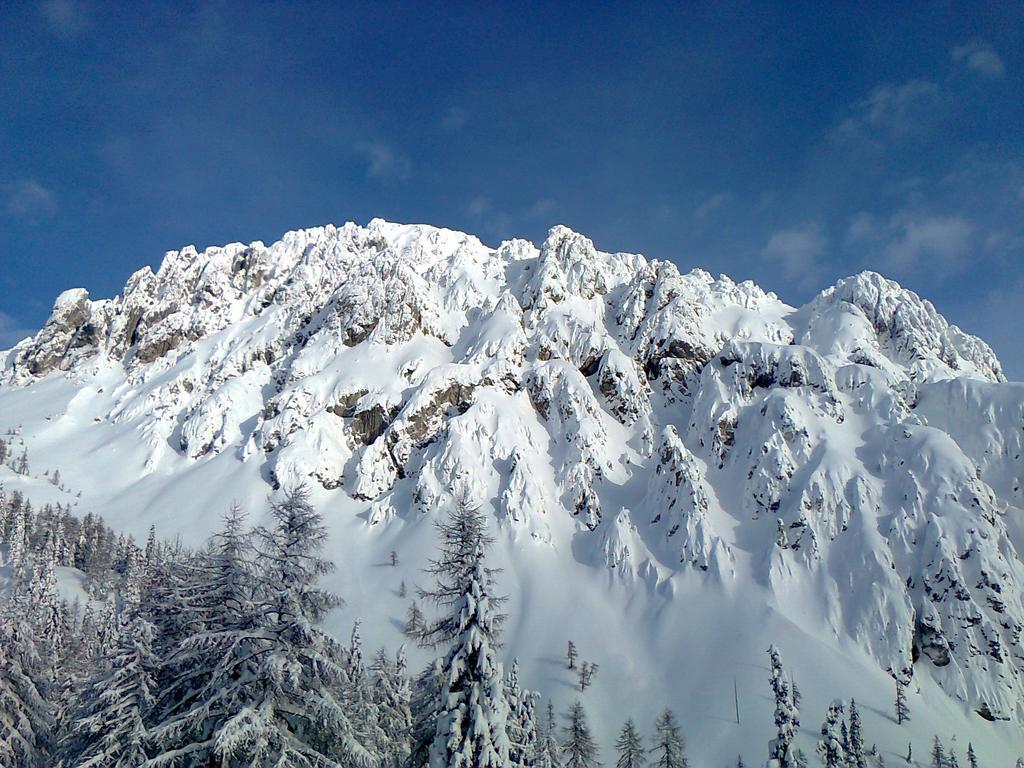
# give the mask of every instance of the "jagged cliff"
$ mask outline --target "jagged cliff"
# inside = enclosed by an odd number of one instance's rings
[[[279,243],[169,252],[158,271],[139,270],[116,299],[93,301],[83,289],[62,293],[45,327],[4,355],[0,395],[64,376],[83,391],[106,390],[101,422],[130,425],[149,472],[173,475],[180,459],[199,464],[223,455],[257,467],[270,486],[307,480],[359,503],[366,526],[379,526],[434,513],[457,486],[488,507],[502,527],[537,546],[558,545],[570,520],[573,546],[560,552],[644,589],[659,589],[683,572],[739,588],[748,580],[781,595],[812,593],[835,636],[854,642],[892,675],[908,681],[924,664],[947,693],[987,718],[1024,718],[1022,510],[1024,386],[1006,383],[990,347],[947,323],[928,302],[873,272],[846,278],[797,310],[757,287],[629,254],[602,253],[584,236],[556,226],[540,248],[518,239],[493,249],[460,232],[374,221],[364,228],[351,224],[288,233]]]

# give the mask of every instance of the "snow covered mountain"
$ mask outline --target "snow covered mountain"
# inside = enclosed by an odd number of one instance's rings
[[[82,288],[61,293],[44,328],[0,357],[0,430],[17,429],[36,471],[57,468],[78,505],[139,536],[154,522],[161,533],[199,540],[233,498],[258,510],[271,489],[307,479],[331,522],[337,586],[350,602],[338,625],[357,614],[381,618],[381,641],[405,605],[390,596],[400,575],[412,584],[430,551],[430,522],[458,488],[488,509],[499,529],[506,589],[513,597],[509,642],[531,684],[550,687],[568,637],[601,662],[605,695],[636,696],[636,708],[656,710],[666,699],[693,700],[692,722],[709,736],[694,754],[708,759],[734,756],[737,736],[730,731],[734,677],[750,692],[741,742],[770,736],[764,651],[770,641],[783,648],[810,702],[804,730],[812,734],[832,697],[850,695],[872,706],[877,742],[904,749],[908,736],[889,721],[892,676],[908,684],[917,701],[916,733],[961,732],[1003,754],[1021,741],[1024,712],[1024,385],[1006,382],[990,347],[946,322],[926,300],[873,272],[845,278],[796,310],[758,287],[630,254],[599,252],[585,236],[556,226],[541,247],[516,239],[492,249],[462,232],[376,221],[287,233],[280,242],[169,252],[157,272],[142,268],[115,299],[93,300]],[[47,482],[5,473],[0,480],[46,497],[64,493]],[[376,569],[391,549],[402,559],[396,576]]]

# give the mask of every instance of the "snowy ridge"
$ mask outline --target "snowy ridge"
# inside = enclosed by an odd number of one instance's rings
[[[541,247],[516,239],[492,249],[462,232],[376,221],[287,233],[280,242],[169,252],[159,269],[135,272],[117,298],[95,301],[81,288],[61,294],[45,327],[3,355],[0,428],[20,424],[36,463],[55,464],[83,490],[83,504],[103,509],[119,493],[140,489],[151,516],[173,528],[174,511],[156,501],[172,484],[202,477],[203,466],[233,467],[235,484],[314,482],[323,499],[337,499],[364,527],[403,530],[447,504],[457,486],[483,504],[520,549],[540,547],[612,575],[631,589],[671,593],[688,578],[730,593],[756,584],[778,599],[774,607],[796,626],[857,645],[882,670],[908,683],[924,668],[955,701],[986,718],[1024,720],[1024,597],[1023,386],[1006,383],[991,348],[946,322],[927,301],[872,272],[844,279],[798,310],[754,286],[630,254],[603,254],[584,236],[556,226]],[[63,452],[91,455],[115,443],[136,476],[107,486],[66,465]],[[226,491],[194,484],[197,503],[218,504]],[[47,398],[47,412],[26,406],[31,391]],[[206,534],[212,520],[183,534]]]

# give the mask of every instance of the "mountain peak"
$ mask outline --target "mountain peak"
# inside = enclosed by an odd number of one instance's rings
[[[469,493],[532,558],[567,560],[662,595],[699,587],[725,596],[756,590],[796,627],[858,644],[876,668],[908,681],[923,662],[946,692],[992,717],[1022,716],[1024,667],[1019,651],[1024,573],[1013,523],[1024,504],[1021,388],[1006,384],[991,348],[946,322],[930,303],[875,272],[844,278],[797,310],[755,286],[626,253],[606,253],[569,227],[554,226],[539,248],[521,239],[490,248],[463,232],[373,219],[365,228],[351,223],[290,232],[269,247],[259,242],[170,252],[157,271],[136,271],[118,297],[94,302],[83,288],[61,294],[46,325],[3,357],[0,413],[27,415],[30,450],[75,451],[77,469],[61,467],[61,476],[78,483],[84,500],[131,527],[141,514],[172,519],[187,500],[177,490],[185,476],[220,478],[195,490],[206,507],[297,482],[312,482],[326,505],[387,538],[444,507],[454,487]],[[125,472],[107,480],[100,445],[120,446]],[[32,392],[57,392],[50,408],[64,415],[51,423],[29,397]]]

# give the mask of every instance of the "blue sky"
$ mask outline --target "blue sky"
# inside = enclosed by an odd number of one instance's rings
[[[373,218],[425,222],[471,231],[493,245],[513,234],[540,241],[551,224],[564,223],[589,235],[601,249],[634,251],[760,283],[796,305],[836,279],[864,268],[877,269],[932,300],[948,318],[992,343],[1012,378],[1024,380],[1024,336],[1019,323],[1024,277],[1024,7],[1020,3],[871,3],[537,4],[117,3],[83,0],[0,3],[0,346],[43,321],[57,292],[82,285],[95,297],[114,295],[131,272],[175,247],[260,239],[270,243],[290,228]]]

